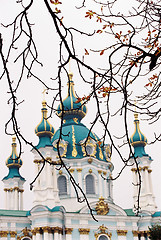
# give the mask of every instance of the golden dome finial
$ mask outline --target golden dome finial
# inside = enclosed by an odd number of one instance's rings
[[[71,81],[73,76],[73,73],[71,71],[71,58],[69,61],[69,73],[68,74],[70,82]]]
[[[12,139],[12,143],[15,143],[16,141],[16,136],[13,136]]]
[[[136,106],[137,102],[135,99],[134,104],[135,105],[134,116],[135,120],[138,120],[138,114],[136,110]]]

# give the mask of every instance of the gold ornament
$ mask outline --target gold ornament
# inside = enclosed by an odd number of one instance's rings
[[[108,204],[104,202],[104,198],[102,197],[100,197],[98,203],[96,204],[96,208],[95,209],[98,215],[106,215],[109,211],[109,209]]]

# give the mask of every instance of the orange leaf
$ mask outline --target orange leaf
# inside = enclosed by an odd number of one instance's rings
[[[89,55],[89,51],[88,53],[87,49],[85,49],[85,55]]]
[[[84,17],[89,17],[91,19],[94,15],[96,13],[90,10],[87,12],[86,11],[86,16]]]
[[[60,0],[54,0],[56,1],[50,0],[51,3],[55,5],[62,4],[62,3],[58,1]]]
[[[81,98],[76,98],[78,99],[74,102],[77,103],[81,102]]]
[[[98,141],[98,142],[99,147],[102,143],[101,141]]]
[[[105,50],[102,50],[100,53],[100,55],[103,55]]]
[[[97,30],[96,33],[102,33],[104,31],[100,30]]]

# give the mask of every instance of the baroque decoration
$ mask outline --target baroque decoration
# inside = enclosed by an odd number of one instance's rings
[[[108,204],[104,202],[104,198],[102,197],[100,197],[98,203],[96,204],[96,208],[95,209],[98,215],[106,215],[109,211],[109,209]]]
[[[110,240],[111,240],[111,238],[112,234],[109,232],[108,228],[103,225],[105,224],[102,224],[95,233],[95,239],[98,240],[101,235],[107,236],[109,239]]]

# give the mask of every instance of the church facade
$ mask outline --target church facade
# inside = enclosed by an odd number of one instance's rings
[[[62,127],[56,131],[47,119],[47,107],[46,101],[42,101],[42,118],[35,130],[35,132],[39,139],[38,145],[32,150],[34,158],[35,176],[41,171],[33,186],[33,193],[34,197],[32,210],[24,211],[23,202],[23,185],[25,180],[21,175],[19,170],[22,165],[22,161],[17,154],[16,149],[16,138],[13,136],[12,145],[12,153],[6,162],[9,172],[7,176],[3,178],[5,199],[5,209],[0,210],[0,239],[5,240],[76,240],[148,240],[148,227],[161,221],[161,212],[157,211],[152,188],[151,173],[151,169],[150,165],[152,161],[151,157],[145,152],[145,147],[147,140],[140,130],[139,125],[138,114],[135,113],[135,132],[129,140],[134,149],[134,156],[130,160],[132,164],[131,170],[133,175],[134,191],[133,197],[135,206],[137,204],[139,187],[138,184],[138,169],[142,180],[140,199],[140,212],[137,217],[132,209],[123,209],[114,203],[112,173],[114,167],[111,161],[110,147],[108,144],[103,148],[102,144],[98,136],[87,128],[81,121],[87,112],[86,106],[79,101],[75,94],[74,89],[73,76],[70,72],[68,84],[68,95],[58,107],[57,114],[62,120]],[[84,192],[89,202],[82,201]],[[79,183],[76,194],[74,181]],[[63,163],[59,160],[62,158],[66,166],[60,167]]]

